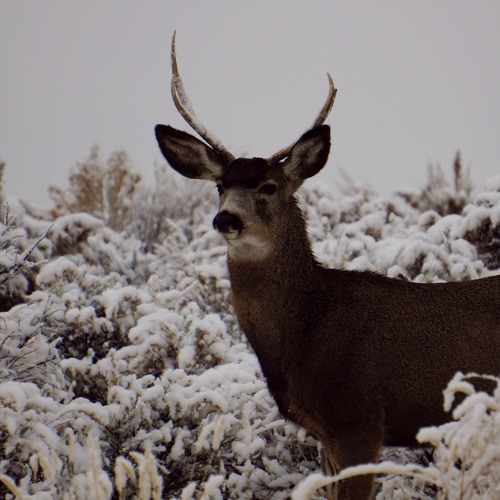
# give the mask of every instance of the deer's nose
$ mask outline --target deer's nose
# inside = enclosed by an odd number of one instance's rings
[[[214,228],[222,233],[241,232],[243,225],[241,219],[237,216],[233,214],[228,211],[224,210],[216,215],[213,221]]]

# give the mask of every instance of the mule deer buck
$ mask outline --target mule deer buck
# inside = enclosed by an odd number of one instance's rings
[[[173,75],[171,89],[174,103],[185,120],[206,142],[169,126],[157,125],[155,130],[160,149],[170,165],[185,177],[216,182],[220,197],[219,210],[212,224],[227,241],[227,257],[234,309],[239,322],[258,358],[269,389],[284,417],[304,427],[319,439],[323,445],[327,472],[338,471],[348,466],[376,461],[383,444],[414,445],[416,432],[423,426],[440,424],[448,420],[442,406],[442,390],[457,371],[500,374],[500,276],[471,281],[439,284],[420,284],[385,277],[376,273],[327,269],[318,264],[312,252],[304,218],[295,195],[302,183],[325,167],[330,147],[330,128],[323,124],[333,106],[336,90],[329,74],[330,91],[325,104],[313,126],[297,142],[268,158],[236,158],[198,122],[189,104],[177,66],[174,34],[171,51]],[[369,499],[373,486],[373,477],[365,476],[343,481],[335,490],[335,497],[348,500]]]

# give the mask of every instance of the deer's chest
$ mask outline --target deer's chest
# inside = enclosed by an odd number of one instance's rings
[[[247,296],[243,298],[236,295],[233,298],[233,303],[236,315],[241,328],[247,337],[252,347],[256,353],[259,359],[267,353],[274,353],[278,356],[281,348],[280,343],[280,330],[279,321],[276,313],[271,305],[259,299]]]
[[[236,296],[233,300],[235,310],[240,326],[248,339],[258,359],[267,383],[269,391],[275,400],[282,415],[289,419],[298,423],[304,420],[301,412],[297,412],[297,401],[290,386],[290,371],[294,372],[294,360],[289,358],[286,345],[287,337],[291,327],[276,308],[277,306],[270,300],[239,300]],[[292,413],[291,408],[296,408]]]

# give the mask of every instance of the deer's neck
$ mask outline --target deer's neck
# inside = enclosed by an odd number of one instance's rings
[[[309,320],[307,311],[311,311],[311,306],[316,300],[315,296],[319,293],[318,265],[315,261],[307,234],[305,221],[299,208],[294,204],[289,213],[285,224],[281,226],[279,232],[273,240],[272,248],[260,259],[245,260],[227,256],[233,296],[233,303],[238,320],[260,359],[264,351],[279,353],[283,342],[283,338],[303,329]]]

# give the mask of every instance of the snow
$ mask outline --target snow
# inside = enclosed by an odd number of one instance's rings
[[[112,490],[132,498],[162,493],[164,498],[290,498],[322,498],[316,487],[326,482],[321,472],[319,443],[303,430],[281,418],[267,388],[257,361],[236,322],[232,311],[224,245],[210,226],[216,207],[214,198],[160,169],[155,192],[142,191],[137,210],[139,219],[120,231],[111,228],[103,215],[80,212],[55,214],[53,220],[23,212],[13,228],[3,225],[0,262],[6,270],[30,248],[29,265],[1,288],[3,303],[15,299],[0,315],[0,432],[4,446],[0,456],[0,489],[4,494],[38,498],[109,498]],[[352,183],[345,195],[334,195],[323,185],[314,182],[300,190],[300,201],[309,223],[309,232],[318,260],[325,265],[348,269],[365,269],[421,282],[469,280],[499,273],[500,179],[489,180],[482,191],[472,192],[458,213],[444,213],[441,206],[451,190],[424,197],[418,192],[382,198],[362,185]],[[431,465],[422,453],[402,449],[385,451],[392,461],[370,466],[393,475],[380,476],[378,498],[433,498],[436,494],[424,480],[440,489],[444,498],[494,498],[500,479],[499,389],[491,396],[476,392],[466,375],[458,374],[443,395],[449,411],[458,394],[468,396],[450,413],[450,424],[421,431],[418,437],[437,446]],[[160,228],[153,241],[145,241],[153,233],[145,231],[144,214]],[[467,492],[478,491],[484,496],[459,496],[458,482],[460,473]],[[471,467],[461,471],[454,465],[458,457]],[[154,200],[155,206],[144,207],[145,200]],[[50,227],[45,240],[33,246]],[[134,200],[127,198],[126,207],[134,207]],[[427,206],[414,203],[425,198]]]

